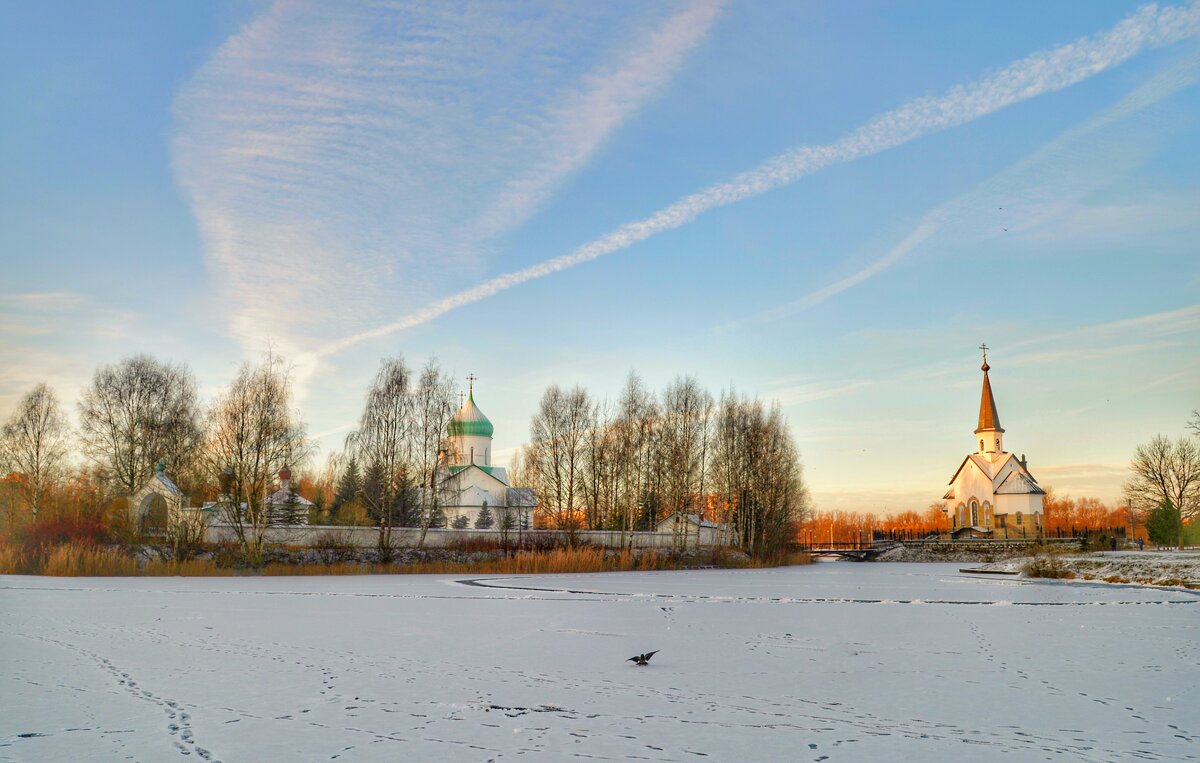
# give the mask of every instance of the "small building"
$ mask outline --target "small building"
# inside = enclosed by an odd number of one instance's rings
[[[298,494],[292,487],[290,469],[285,465],[279,473],[280,488],[268,496],[265,503],[268,513],[268,522],[273,525],[304,525],[308,524],[309,511],[316,508],[315,504]]]
[[[726,533],[726,526],[703,518],[696,514],[687,514],[680,512],[676,512],[659,521],[655,527],[656,532],[666,532],[677,533],[682,535],[686,533],[684,545],[712,546],[720,544]]]
[[[1002,428],[991,386],[985,346],[981,400],[975,438],[979,449],[965,457],[951,479],[948,490],[943,495],[944,509],[951,521],[951,535],[955,538],[1014,538],[1037,537],[1043,533],[1044,492],[1030,472],[1024,455],[1019,458],[1004,449]]]

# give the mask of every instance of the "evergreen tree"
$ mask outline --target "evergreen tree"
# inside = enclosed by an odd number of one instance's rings
[[[445,513],[440,506],[431,511],[429,523],[429,528],[434,529],[441,529],[446,527],[446,518]]]
[[[503,512],[500,517],[499,529],[504,540],[506,543],[509,534],[516,529],[517,525],[516,519],[511,509]]]
[[[451,524],[451,528],[458,530],[467,529],[470,523],[468,517],[465,515],[457,515]]]
[[[487,502],[484,500],[479,514],[474,524],[475,529],[481,529],[486,530],[491,528],[494,523],[494,519]]]
[[[1179,539],[1180,512],[1169,499],[1162,502],[1149,513],[1146,519],[1145,526],[1149,539],[1157,545],[1164,546],[1178,545]]]
[[[345,504],[353,502],[358,498],[362,488],[362,478],[355,455],[351,453],[345,469],[339,479],[336,488],[332,508],[336,510]]]
[[[378,522],[382,513],[384,496],[384,482],[386,478],[384,467],[381,462],[373,462],[363,471],[361,486],[361,496],[366,507],[369,515],[373,521]]]

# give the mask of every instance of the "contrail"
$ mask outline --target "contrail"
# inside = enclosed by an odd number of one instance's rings
[[[824,168],[886,151],[925,135],[961,125],[1011,105],[1047,93],[1059,91],[1124,62],[1146,50],[1166,46],[1200,34],[1200,0],[1184,6],[1144,6],[1103,33],[1031,55],[977,81],[955,86],[942,95],[917,98],[873,119],[832,144],[793,148],[728,181],[707,187],[676,202],[649,217],[625,225],[568,253],[517,271],[501,275],[433,303],[397,321],[332,342],[313,354],[318,358],[333,355],[361,342],[424,324],[456,308],[471,304],[513,287],[619,251],[656,234],[683,226],[708,210],[764,194]]]

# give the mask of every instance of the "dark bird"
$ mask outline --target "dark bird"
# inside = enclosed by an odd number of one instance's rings
[[[642,654],[627,659],[627,661],[635,662],[636,665],[641,666],[645,666],[649,664],[649,659],[660,650],[657,650]]]

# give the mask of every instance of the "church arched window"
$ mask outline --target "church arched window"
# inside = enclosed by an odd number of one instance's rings
[[[976,527],[979,523],[978,514],[978,504],[976,501],[972,501],[970,505],[971,525]]]
[[[984,449],[984,444],[983,440],[979,440],[979,450],[982,452]]]

